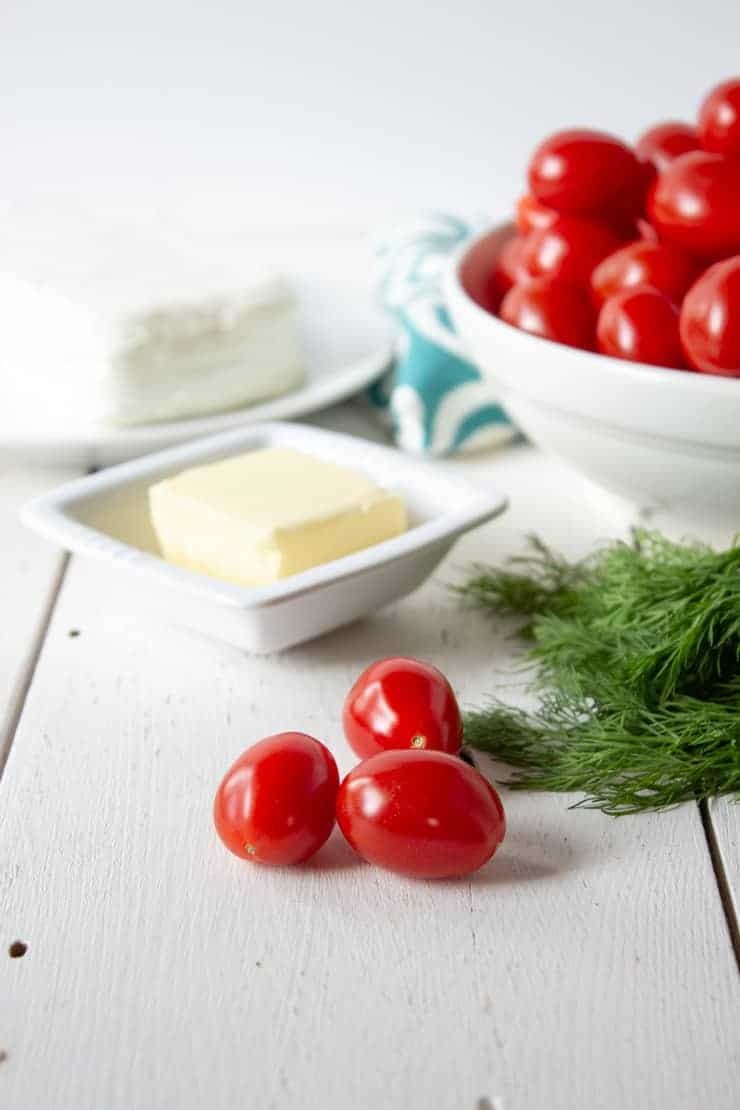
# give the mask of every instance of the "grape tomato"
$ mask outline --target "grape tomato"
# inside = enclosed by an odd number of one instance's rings
[[[595,336],[595,317],[588,293],[580,287],[546,278],[533,279],[528,285],[517,285],[507,293],[501,305],[500,316],[507,323],[538,337],[580,348],[593,349]]]
[[[678,369],[685,368],[679,333],[679,316],[677,307],[660,291],[646,286],[633,290],[626,290],[608,299],[603,306],[599,315],[597,327],[598,348],[602,353],[618,358],[662,367]]]
[[[359,676],[346,698],[343,710],[343,722],[346,739],[361,759],[387,749],[410,748],[436,750],[457,754],[462,744],[462,719],[454,691],[445,676],[430,664],[404,657],[392,657],[373,663]]]
[[[315,853],[328,838],[334,825],[336,796],[339,782],[336,763],[327,748],[317,740],[303,733],[287,732],[265,738],[246,750],[227,772],[217,791],[214,804],[214,820],[218,834],[228,849],[241,858],[266,864],[287,865],[303,862]]]
[[[732,377],[740,377],[740,256],[716,264],[706,270],[686,295],[681,309],[680,330],[684,351],[691,366],[698,371]]]
[[[446,878],[462,876],[478,869],[491,858],[506,834],[504,809],[496,791],[478,771],[457,757],[438,751],[395,750],[377,754],[358,765],[341,783],[337,800],[337,819],[342,832],[352,847],[366,860],[387,869],[422,878]]]

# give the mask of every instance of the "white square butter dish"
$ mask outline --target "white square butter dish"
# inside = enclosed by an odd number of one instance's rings
[[[497,492],[483,490],[444,472],[438,465],[414,460],[397,451],[356,438],[297,424],[264,424],[217,435],[140,458],[67,484],[28,503],[21,514],[26,525],[76,554],[104,560],[137,584],[149,607],[155,606],[176,622],[249,651],[268,652],[294,645],[372,612],[416,589],[430,574],[460,535],[503,512],[507,500]],[[171,565],[161,559],[151,524],[147,496],[150,485],[192,466],[271,446],[291,447],[326,460],[361,470],[382,487],[399,492],[409,513],[409,529],[399,536],[268,585],[252,588],[233,585]]]

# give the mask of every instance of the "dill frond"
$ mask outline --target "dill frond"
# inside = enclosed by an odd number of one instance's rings
[[[588,559],[571,565],[539,541],[530,539],[531,552],[500,569],[475,567],[471,580],[457,590],[463,599],[498,616],[518,615],[526,619],[521,631],[531,642],[527,655],[537,666],[536,684],[542,702],[535,713],[509,707],[497,700],[466,716],[465,743],[490,752],[516,769],[511,784],[519,788],[581,792],[583,805],[617,815],[661,808],[687,800],[740,793],[740,546],[719,553],[699,544],[676,544],[653,532],[636,529],[631,543],[616,542],[601,549]]]

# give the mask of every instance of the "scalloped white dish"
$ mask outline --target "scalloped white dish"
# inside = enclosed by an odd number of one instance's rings
[[[300,425],[275,423],[259,425],[221,434],[134,460],[64,485],[26,505],[21,516],[26,525],[75,554],[109,563],[112,572],[126,576],[137,588],[148,608],[154,606],[174,621],[249,651],[270,652],[302,642],[367,614],[410,593],[424,581],[462,534],[499,515],[507,505],[503,495],[448,475],[435,464],[423,462],[362,439]],[[398,491],[404,498],[411,519],[408,531],[394,538],[264,587],[244,588],[170,565],[160,556],[150,521],[147,496],[149,485],[190,466],[269,446],[291,446],[321,458],[361,470],[383,487]]]

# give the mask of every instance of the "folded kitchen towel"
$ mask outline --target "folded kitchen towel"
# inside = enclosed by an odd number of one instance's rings
[[[484,378],[467,357],[445,306],[442,285],[444,270],[452,254],[476,229],[451,215],[434,214],[381,242],[377,250],[381,271],[380,294],[385,307],[395,315],[401,330],[394,369],[370,390],[370,401],[393,427],[397,444],[408,451],[439,456],[473,448],[487,447],[508,443],[518,435],[499,403],[495,386]]]

